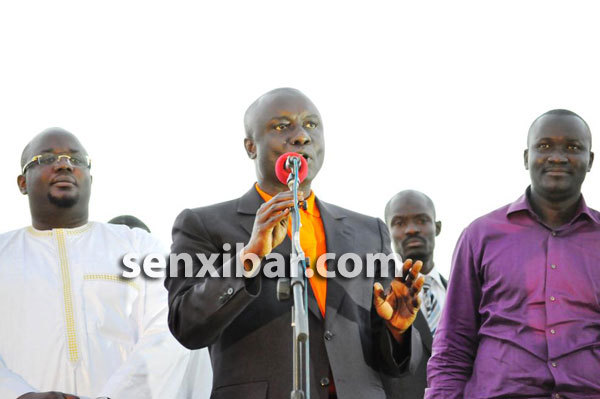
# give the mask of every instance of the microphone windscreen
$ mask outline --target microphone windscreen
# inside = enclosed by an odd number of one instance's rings
[[[282,184],[287,185],[287,180],[290,174],[291,174],[291,170],[286,170],[285,164],[287,159],[292,156],[299,158],[301,163],[300,163],[298,175],[299,180],[300,184],[307,177],[308,171],[308,167],[307,160],[301,155],[297,153],[293,152],[289,152],[280,156],[277,160],[275,166],[275,172],[278,179]]]

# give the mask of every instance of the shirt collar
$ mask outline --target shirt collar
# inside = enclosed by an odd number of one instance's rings
[[[528,187],[525,194],[521,195],[516,201],[510,204],[507,210],[507,216],[509,216],[514,213],[522,211],[527,211],[533,215],[535,215],[533,211],[530,206],[529,202],[527,198],[527,192],[529,191],[529,187]]]
[[[426,276],[426,277],[430,277],[432,280],[436,281],[439,286],[443,288],[444,286],[441,280],[441,277],[439,272],[434,267]]]
[[[583,196],[583,194],[581,197],[577,215],[584,214],[588,216],[593,222],[600,225],[600,216],[597,212],[593,212],[587,205]]]
[[[313,190],[311,190],[311,194],[306,199],[307,208],[305,212],[311,215],[316,217],[320,217],[320,212],[317,206],[316,207],[315,195]],[[259,187],[258,183],[255,183],[255,188],[258,193],[265,202],[267,202],[273,197],[264,191]]]
[[[71,235],[84,233],[93,227],[94,222],[87,222],[86,224],[73,228],[55,228],[48,230],[39,230],[31,226],[27,226],[27,232],[35,236],[52,236],[53,232],[60,230],[64,231],[66,233]]]
[[[537,220],[539,220],[538,216],[534,212],[528,199],[531,188],[529,185],[525,193],[521,196],[514,202],[510,204],[508,208],[506,213],[507,217],[517,212],[526,211],[533,217]],[[573,222],[579,218],[583,213],[591,220],[597,224],[600,224],[600,217],[593,212],[587,205],[583,196],[581,195],[578,209],[573,219],[569,223],[569,224]]]

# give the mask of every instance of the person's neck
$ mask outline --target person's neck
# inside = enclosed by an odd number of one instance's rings
[[[32,226],[38,230],[49,230],[57,228],[74,228],[82,226],[88,223],[88,214],[87,210],[83,212],[81,211],[75,211],[72,209],[55,208],[53,212],[46,212],[37,214],[32,211]]]
[[[549,199],[539,194],[532,187],[530,191],[529,199],[533,210],[544,224],[553,229],[560,227],[569,222],[575,215],[578,209],[581,196],[580,191],[575,195],[558,199]]]
[[[421,271],[422,274],[429,275],[434,269],[434,265],[433,258],[432,256],[427,259],[422,260],[423,264]]]
[[[261,190],[272,196],[274,196],[281,192],[289,191],[289,188],[279,182],[275,183],[264,180],[258,180],[257,182]],[[305,181],[299,185],[299,191],[303,192],[306,199],[311,192],[311,186],[310,182]]]

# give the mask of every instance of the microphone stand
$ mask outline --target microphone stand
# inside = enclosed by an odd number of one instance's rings
[[[299,181],[298,174],[300,160],[296,157],[289,157],[286,161],[286,168],[292,169],[287,181],[288,186],[293,193],[294,205],[292,212],[292,251],[290,259],[290,269],[291,281],[288,290],[288,297],[290,287],[293,295],[293,302],[291,310],[292,316],[293,340],[293,388],[291,392],[291,399],[310,399],[309,366],[309,335],[307,307],[307,283],[305,273],[307,262],[300,243],[300,216],[298,200],[298,193]],[[278,298],[282,300],[281,290],[278,286]],[[304,391],[302,388],[304,377]]]

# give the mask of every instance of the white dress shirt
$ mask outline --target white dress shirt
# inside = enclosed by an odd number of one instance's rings
[[[441,276],[437,270],[434,267],[425,277],[425,281],[429,284],[431,288],[431,292],[435,298],[437,302],[438,310],[433,318],[427,318],[429,326],[431,331],[435,331],[440,320],[443,308],[445,304],[446,293],[446,289],[442,283]],[[422,303],[424,303],[423,290],[419,293]],[[422,305],[421,310],[425,312]]]

